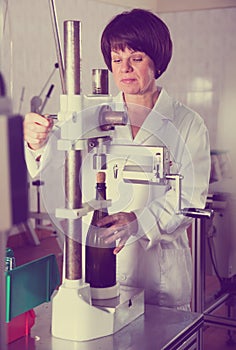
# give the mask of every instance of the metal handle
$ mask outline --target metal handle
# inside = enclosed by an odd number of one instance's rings
[[[214,213],[215,212],[211,209],[207,209],[191,208],[185,208],[181,210],[181,214],[183,214],[185,216],[196,218],[204,218],[211,219],[213,217]]]

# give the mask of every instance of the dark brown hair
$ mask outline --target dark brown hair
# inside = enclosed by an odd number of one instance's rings
[[[112,70],[111,65],[111,51],[119,49],[123,50],[127,47],[135,51],[145,52],[152,60],[155,66],[155,78],[158,79],[166,69],[170,61],[172,54],[172,43],[169,30],[165,23],[161,19],[151,12],[143,9],[134,9],[129,12],[123,12],[112,19],[105,28],[102,34],[101,41],[101,48],[104,59],[107,66],[110,71]]]

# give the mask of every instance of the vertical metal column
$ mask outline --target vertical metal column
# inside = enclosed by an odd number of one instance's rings
[[[192,246],[193,268],[194,268],[193,275],[193,286],[192,311],[197,312],[202,314],[204,312],[205,304],[205,218],[195,218],[193,222],[192,229]],[[197,340],[197,344],[199,350],[203,349],[203,329],[199,329]]]
[[[65,70],[64,74],[66,93],[68,95],[80,94],[80,58],[81,60],[80,53],[80,36],[81,22],[69,20],[64,22],[64,58]]]
[[[80,21],[64,21],[64,51],[65,73],[65,77],[66,95],[76,95],[80,94]],[[82,224],[81,219],[71,220],[67,219],[67,234],[65,238],[65,275],[66,279],[73,280],[82,279]],[[80,177],[80,173],[82,161],[81,150],[71,150],[66,152],[65,175],[66,207],[72,209],[81,208],[82,204],[82,197]]]
[[[193,311],[195,312],[204,313],[205,304],[205,266],[205,223],[204,218],[200,219],[196,218],[193,223],[192,228],[192,251],[194,266],[193,277]]]

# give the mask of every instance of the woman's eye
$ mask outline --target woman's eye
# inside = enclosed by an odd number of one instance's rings
[[[121,60],[117,58],[113,58],[112,61],[114,63],[120,63],[121,61]]]
[[[132,61],[133,60],[135,62],[141,62],[142,61],[142,57],[133,57]]]

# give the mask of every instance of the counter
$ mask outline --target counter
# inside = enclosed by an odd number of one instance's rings
[[[51,313],[51,303],[45,303],[34,309],[37,315],[36,322],[31,331],[31,335],[20,339],[8,345],[8,350],[104,350],[177,350],[181,345],[181,349],[189,349],[191,342],[191,349],[200,349],[200,340],[201,328],[203,325],[203,315],[196,313],[175,310],[159,307],[155,305],[145,305],[145,313],[134,321],[113,335],[85,342],[77,342],[60,339],[52,337],[50,333]]]

